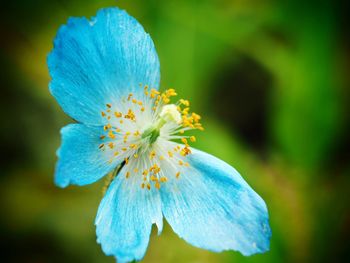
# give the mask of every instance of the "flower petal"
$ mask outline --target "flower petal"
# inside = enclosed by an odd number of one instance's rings
[[[100,243],[105,254],[115,256],[118,262],[128,262],[134,260],[138,260],[142,259],[148,246],[149,238],[151,232],[152,224],[157,224],[159,234],[162,229],[162,217],[160,200],[160,196],[158,191],[154,189],[149,190],[140,188],[142,177],[137,175],[132,175],[127,180],[125,177],[126,170],[124,166],[119,175],[114,180],[107,191],[99,207],[95,223],[97,227],[96,229],[97,235],[97,242]]]
[[[179,179],[174,179],[163,185],[161,189],[162,209],[164,216],[177,234],[191,244],[195,246],[217,252],[225,250],[233,250],[240,251],[244,256],[268,251],[271,233],[268,221],[268,212],[264,202],[241,177],[237,171],[226,163],[206,153],[192,149],[192,154],[188,155],[190,166],[187,172],[183,171]]]
[[[116,158],[110,163],[112,153],[103,153],[99,147],[101,141],[100,136],[103,132],[103,128],[87,126],[82,124],[70,124],[61,129],[62,139],[62,143],[57,152],[58,160],[55,173],[55,184],[61,187],[65,187],[70,184],[79,185],[84,185],[92,183],[96,181],[105,175],[118,165],[122,161]]]
[[[158,57],[152,40],[139,23],[124,11],[116,8],[99,9],[99,13],[89,21],[85,18],[70,18],[67,24],[60,28],[54,42],[54,48],[48,57],[48,65],[51,77],[50,90],[65,112],[78,121],[92,125],[100,125],[106,123],[101,115],[101,111],[105,110],[106,104],[118,104],[122,98],[131,92],[144,92],[139,86],[140,82],[151,87],[158,88],[160,76],[159,63]]]

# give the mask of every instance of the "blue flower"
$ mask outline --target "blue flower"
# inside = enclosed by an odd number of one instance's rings
[[[71,18],[68,23],[60,28],[54,42],[54,48],[48,57],[48,65],[51,77],[50,91],[65,112],[79,123],[68,125],[61,130],[62,144],[57,152],[58,158],[55,175],[55,183],[61,187],[90,184],[110,173],[109,186],[98,209],[96,220],[97,241],[107,255],[114,255],[119,263],[142,259],[146,251],[152,226],[156,224],[160,235],[164,217],[178,235],[192,245],[213,251],[236,250],[245,255],[267,252],[271,235],[266,205],[260,196],[247,184],[236,170],[226,163],[210,155],[190,147],[189,143],[196,141],[196,137],[187,135],[189,130],[196,129],[203,130],[199,115],[189,111],[189,102],[180,98],[175,105],[169,102],[177,93],[172,88],[160,93],[158,89],[160,78],[159,60],[152,40],[139,23],[125,12],[116,8],[101,9],[93,19]],[[182,140],[178,144],[172,140]]]

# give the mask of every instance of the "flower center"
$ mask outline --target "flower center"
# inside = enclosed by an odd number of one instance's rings
[[[197,114],[189,112],[189,101],[181,99],[175,104],[170,104],[170,98],[177,95],[174,89],[169,89],[162,93],[154,89],[149,90],[148,86],[143,86],[143,92],[138,93],[139,99],[131,93],[125,98],[120,101],[118,105],[106,104],[106,109],[101,112],[102,117],[106,119],[106,124],[103,128],[104,132],[100,137],[102,142],[99,146],[101,152],[109,157],[109,162],[124,163],[126,170],[126,178],[139,175],[142,179],[141,187],[150,189],[153,184],[158,190],[162,183],[166,183],[168,176],[172,175],[176,178],[179,178],[180,170],[190,165],[186,162],[186,156],[191,153],[188,142],[195,142],[195,137],[184,135],[186,131],[194,129],[204,130],[200,122],[201,117]],[[171,140],[181,140],[182,144],[176,144]]]
[[[149,141],[151,144],[155,142],[159,136],[161,128],[167,123],[170,123],[181,124],[182,121],[180,112],[178,110],[176,105],[174,104],[170,104],[168,105],[164,105],[162,108],[157,120],[156,121],[154,125],[144,131],[141,137],[141,138],[145,138],[149,137]]]

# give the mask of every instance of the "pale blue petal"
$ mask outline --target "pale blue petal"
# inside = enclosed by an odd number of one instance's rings
[[[217,252],[225,250],[235,250],[240,252],[244,255],[249,255],[257,253],[262,253],[269,250],[271,231],[269,226],[267,209],[264,202],[241,177],[237,171],[226,163],[206,153],[193,149],[193,154],[188,155],[190,166],[188,172],[183,171],[179,179],[173,179],[163,185],[161,189],[162,210],[165,217],[175,232],[189,243],[195,246]]]
[[[57,152],[58,160],[55,173],[55,184],[61,187],[65,187],[70,184],[77,185],[84,185],[92,183],[98,180],[112,170],[119,162],[116,161],[110,162],[110,157],[98,148],[101,143],[100,135],[104,132],[102,127],[91,127],[81,124],[71,124],[61,129],[62,140],[61,145]]]
[[[99,13],[89,21],[85,18],[70,18],[67,24],[60,28],[54,42],[54,48],[48,57],[48,66],[52,80],[50,84],[50,91],[67,114],[78,121],[91,125],[100,125],[106,121],[101,116],[101,111],[106,109],[106,104],[118,104],[122,98],[131,92],[142,94],[143,89],[139,87],[140,83],[154,88],[158,88],[160,76],[159,63],[158,57],[152,40],[139,23],[124,11],[116,8],[99,9]]]
[[[114,180],[107,191],[99,207],[95,223],[96,224],[97,242],[100,243],[105,254],[115,256],[118,262],[128,262],[134,260],[138,260],[142,259],[146,251],[149,241],[149,237],[151,232],[152,224],[156,223],[159,234],[162,229],[162,215],[159,191],[154,188],[150,190],[141,188],[142,179],[142,175],[131,175],[129,179],[125,179],[126,165]]]

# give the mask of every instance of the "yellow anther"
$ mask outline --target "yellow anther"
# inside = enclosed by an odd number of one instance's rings
[[[102,117],[105,117],[106,116],[105,112],[102,111],[101,113]]]
[[[186,146],[188,143],[188,142],[186,138],[181,138],[181,140]]]
[[[111,118],[111,116],[107,116],[107,120],[110,120]]]
[[[134,172],[137,173],[139,171],[138,168],[134,168]]]
[[[151,178],[150,176],[151,181],[158,181],[158,178],[156,176],[152,175],[151,174]]]
[[[192,117],[194,121],[194,122],[198,123],[201,118],[201,116],[195,113],[192,113]]]
[[[109,109],[107,109],[106,112],[109,113],[112,111]]]
[[[191,153],[191,151],[187,146],[183,148],[180,153],[182,156],[186,156]]]
[[[136,104],[137,102],[137,100],[136,99],[132,99],[132,103]]]
[[[158,95],[161,93],[155,89],[154,90],[152,87],[151,92],[157,95]]]
[[[195,136],[191,136],[190,138],[191,142],[196,142],[196,137]]]
[[[126,166],[129,162],[129,158],[125,157],[127,158],[124,159],[125,161]]]
[[[160,182],[164,182],[162,183],[167,182],[167,178],[165,177],[161,177],[160,180]]]
[[[187,115],[188,115],[189,111],[189,108],[188,107],[182,110],[182,114]]]
[[[108,124],[104,126],[104,129],[105,131],[111,128],[111,124]]]
[[[188,100],[180,99],[179,102],[187,107],[190,105],[190,104]]]
[[[160,160],[164,160],[165,159],[164,156],[161,155],[159,158]]]
[[[126,178],[129,178],[130,174],[129,170],[126,174]]]
[[[133,95],[131,92],[128,96],[127,100],[130,101],[130,100]]]
[[[122,132],[121,131],[121,129],[120,128],[116,128],[115,132],[116,131],[118,133]]]
[[[138,136],[140,135],[140,132],[138,131],[136,131],[132,134],[137,137]]]
[[[143,182],[141,185],[142,190],[145,186],[145,184]]]
[[[143,106],[141,109],[141,112],[144,112],[145,110],[145,108]]]
[[[105,136],[103,135],[101,136],[100,137],[101,140],[105,139]]]
[[[170,151],[168,151],[168,155],[171,159],[173,157],[173,153]]]
[[[149,156],[152,160],[156,155],[156,154],[154,150],[152,151],[151,151]]]
[[[173,89],[169,89],[165,91],[165,95],[168,97],[175,96],[177,95],[176,91]]]
[[[109,108],[111,108],[111,104],[107,103],[106,106]]]
[[[122,113],[120,112],[114,112],[115,117],[119,118],[122,117]]]
[[[179,160],[178,163],[179,165],[183,165],[184,164],[182,160]]]
[[[159,190],[161,186],[159,182],[157,181],[155,184],[156,189],[158,189]]]
[[[118,121],[121,123],[119,124],[123,124],[123,120]]]
[[[180,134],[184,134],[184,130],[180,130],[179,132]]]
[[[147,96],[150,94],[148,93],[150,92],[146,91],[143,93]]]
[[[140,107],[141,105],[142,107],[143,103],[142,101],[138,101],[137,103]]]
[[[147,187],[147,189],[150,190],[151,188],[151,186],[148,182]]]
[[[134,156],[134,158],[138,158],[138,154],[136,153],[132,156]]]
[[[135,121],[136,117],[134,113],[131,109],[129,109],[127,114],[126,114],[123,116],[127,119],[131,119],[129,120]]]
[[[114,156],[120,155],[119,154],[119,152],[117,150],[115,153],[114,151]]]
[[[191,152],[190,148],[186,147],[188,146],[185,147],[180,151],[183,152],[183,156],[189,155]]]
[[[149,170],[149,171],[154,173],[155,174],[159,173],[160,171],[160,167],[156,164],[154,164]]]
[[[112,149],[114,148],[114,144],[115,143],[111,142],[107,145]]]
[[[115,135],[112,130],[109,130],[108,135],[109,138],[114,139],[115,139]]]
[[[127,151],[127,149],[128,148],[124,147],[123,146],[122,151],[126,152],[124,151]]]
[[[146,171],[145,169],[142,173],[142,175],[147,176],[148,172],[147,168]]]
[[[155,105],[153,108],[152,106],[152,110],[155,111],[156,109]]]
[[[132,149],[136,149],[137,148],[137,144],[131,144],[128,146]]]
[[[187,162],[183,164],[187,167],[188,167],[191,165]]]
[[[176,178],[179,178],[180,174],[180,172],[177,172],[176,174]]]
[[[102,149],[104,146],[104,144],[100,144],[99,147],[99,149]]]

